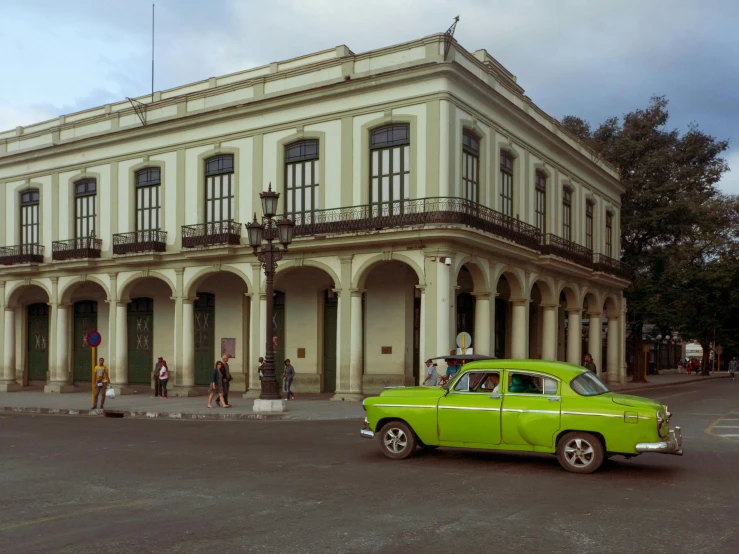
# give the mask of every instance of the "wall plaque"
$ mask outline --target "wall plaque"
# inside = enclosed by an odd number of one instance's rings
[[[235,359],[235,354],[236,338],[221,338],[221,356],[228,356],[228,358]]]
[[[297,351],[297,358],[305,358],[306,355],[305,348],[298,348]]]
[[[392,346],[382,346],[381,349],[381,354],[385,355],[386,354],[392,354]]]

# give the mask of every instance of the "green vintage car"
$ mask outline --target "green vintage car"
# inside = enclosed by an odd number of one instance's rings
[[[619,454],[630,457],[649,452],[682,455],[682,438],[680,428],[669,429],[670,413],[665,405],[650,399],[613,393],[592,373],[578,366],[564,363],[535,360],[487,360],[468,363],[445,387],[402,387],[386,389],[379,396],[366,398],[363,404],[366,414],[362,437],[377,438],[382,452],[391,459],[405,459],[418,448],[454,447],[459,448],[555,453],[563,468],[574,473],[590,473],[598,469],[606,457]]]

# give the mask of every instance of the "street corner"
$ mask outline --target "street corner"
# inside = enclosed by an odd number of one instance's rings
[[[705,429],[705,433],[711,436],[726,440],[739,442],[739,406],[735,411],[731,411],[715,420]]]

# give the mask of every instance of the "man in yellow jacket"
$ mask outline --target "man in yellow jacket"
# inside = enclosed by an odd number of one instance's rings
[[[98,397],[100,397],[100,409],[104,409],[105,393],[108,386],[110,386],[110,381],[108,368],[104,364],[104,358],[100,358],[98,365],[94,368],[93,375],[93,383],[95,387],[95,392],[93,398],[93,404],[92,409],[97,409]]]

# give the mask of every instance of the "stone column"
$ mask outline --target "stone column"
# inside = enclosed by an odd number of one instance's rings
[[[195,384],[195,359],[194,336],[194,299],[183,299],[183,312],[182,339],[183,351],[182,384],[183,394],[178,394],[178,396],[190,396],[189,391],[193,389]]]
[[[425,361],[429,357],[430,357],[426,351],[425,339],[426,327],[426,295],[425,286],[416,285],[416,288],[420,290],[420,313],[419,336],[419,365],[419,385],[424,381],[426,372]]]
[[[479,293],[473,293],[475,300],[475,333],[472,344],[474,353],[484,355],[491,355],[491,323],[490,292],[481,292]]]
[[[589,327],[588,350],[592,357],[597,369],[597,376],[602,377],[606,369],[602,367],[602,313],[598,312],[588,312],[589,322]]]
[[[613,317],[609,315],[607,333],[607,371],[608,383],[619,383],[619,337],[620,317]]]
[[[336,283],[338,293],[337,320],[336,360],[337,360],[335,393],[330,400],[337,401],[355,398],[350,392],[351,330],[349,326],[351,321],[351,288],[353,255],[343,255],[338,257],[341,265],[340,276],[340,283]],[[342,290],[338,290],[339,284]]]
[[[546,360],[557,361],[558,327],[558,305],[554,304],[542,305],[542,317],[543,321],[542,330],[542,359]]]
[[[511,359],[524,359],[528,358],[528,339],[527,318],[528,314],[529,300],[525,299],[516,299],[510,301],[512,305],[512,316],[511,331],[512,335],[511,348]]]
[[[620,336],[619,341],[620,345],[619,349],[620,355],[620,360],[618,365],[619,369],[619,378],[620,384],[626,384],[627,380],[627,368],[626,345],[626,335],[627,313],[627,302],[622,293],[621,298],[621,314],[619,330],[620,328]]]
[[[74,386],[69,384],[70,340],[70,306],[61,303],[57,305],[56,314],[56,354],[55,365],[52,369],[50,383],[44,388],[44,392],[51,393],[67,393],[74,392]]]
[[[4,312],[4,346],[3,365],[2,380],[0,380],[0,392],[12,392],[21,390],[22,386],[16,382],[16,355],[15,328],[15,309],[10,307],[6,306]]]
[[[350,340],[349,394],[344,396],[344,400],[362,400],[363,380],[363,327],[362,298],[364,290],[351,290],[350,331],[351,335]]]
[[[115,330],[116,335],[115,342],[116,361],[114,374],[111,377],[112,385],[117,395],[132,394],[135,392],[128,384],[129,380],[128,365],[128,301],[117,302],[110,304],[115,306],[115,316],[116,321]]]
[[[262,353],[264,346],[259,343],[259,338],[260,304],[258,295],[253,293],[246,293],[249,298],[249,336],[250,346],[249,351],[251,359],[245,362],[245,367],[249,367],[248,390],[244,393],[243,397],[253,399],[258,398],[261,393],[261,382],[259,378],[258,368],[259,364],[258,360]]]
[[[582,343],[582,326],[581,321],[582,309],[567,309],[568,319],[567,350],[567,362],[576,365],[582,365],[582,357],[581,353]]]
[[[446,355],[454,345],[451,341],[452,337],[451,330],[451,320],[450,301],[452,292],[451,285],[451,267],[439,262],[437,265],[437,285],[436,308],[437,318],[436,320],[437,332],[436,336],[437,340],[436,349],[439,355]]]

